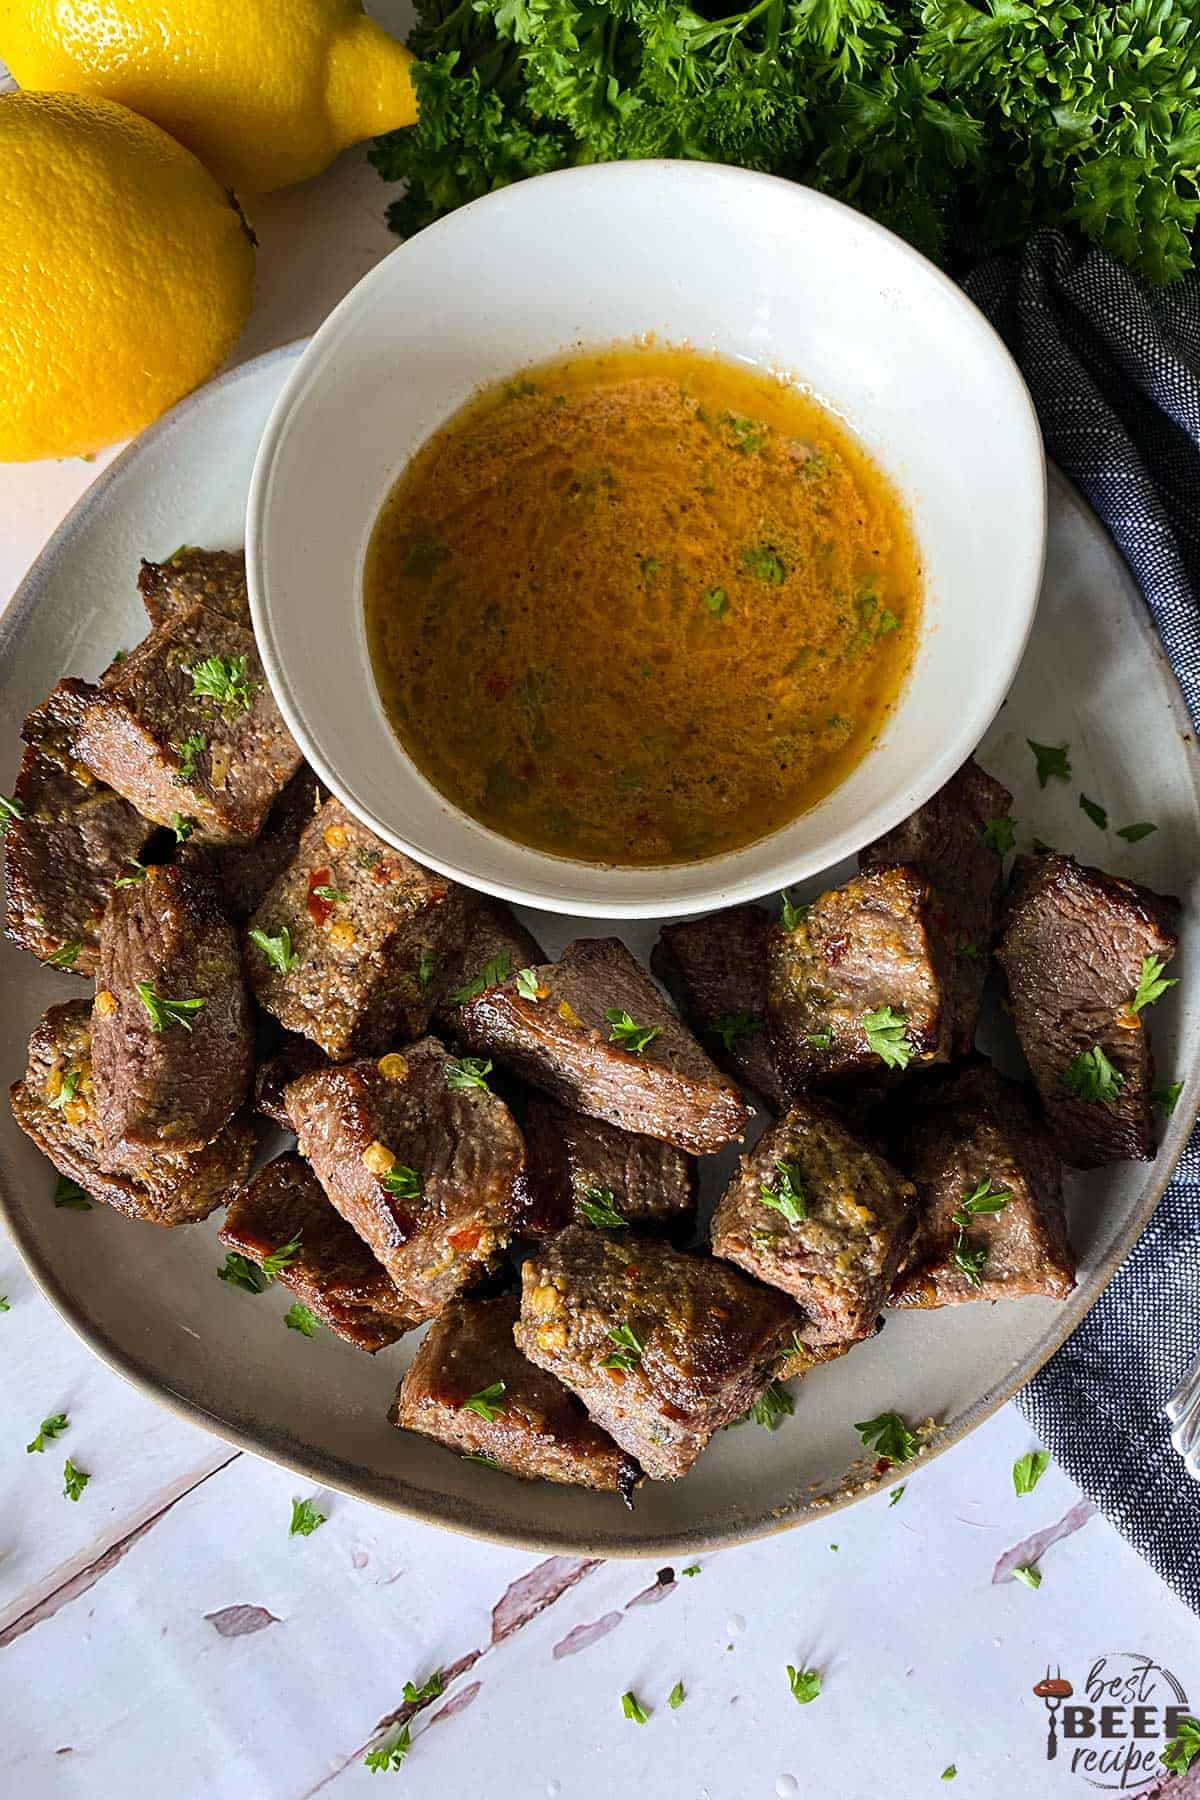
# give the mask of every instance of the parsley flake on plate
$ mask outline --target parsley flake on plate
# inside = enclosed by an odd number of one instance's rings
[[[227,1253],[224,1265],[216,1271],[217,1278],[234,1287],[255,1294],[261,1294],[269,1284],[269,1278],[265,1276],[259,1266],[240,1253],[231,1251]]]
[[[506,1410],[503,1399],[506,1392],[506,1384],[504,1380],[498,1380],[480,1390],[461,1403],[460,1410],[467,1410],[475,1413],[488,1423],[492,1423]]]
[[[1012,1472],[1013,1487],[1016,1495],[1021,1496],[1032,1492],[1049,1466],[1050,1458],[1048,1451],[1041,1449],[1026,1453],[1014,1462]]]
[[[1138,983],[1129,1005],[1135,1014],[1156,1001],[1173,986],[1178,985],[1177,978],[1164,979],[1162,972],[1166,965],[1161,958],[1151,955],[1143,958]]]
[[[750,1409],[746,1417],[770,1432],[774,1432],[786,1417],[793,1416],[795,1409],[794,1399],[779,1381],[772,1380]]]
[[[916,1051],[907,1035],[908,1014],[902,1009],[896,1010],[887,1005],[878,1009],[864,1013],[861,1020],[863,1030],[869,1049],[881,1059],[888,1068],[906,1069]]]
[[[1011,817],[1004,816],[986,819],[984,827],[984,837],[986,845],[1001,855],[1011,852],[1015,845],[1015,831],[1014,822]]]
[[[411,1736],[410,1727],[406,1724],[395,1738],[365,1753],[364,1760],[365,1767],[373,1772],[397,1771],[401,1767],[411,1748]]]
[[[47,1442],[54,1440],[69,1428],[68,1414],[60,1413],[43,1419],[35,1437],[26,1447],[27,1454],[44,1452]]]
[[[609,1329],[608,1336],[617,1348],[603,1360],[602,1366],[611,1369],[627,1371],[636,1367],[644,1353],[644,1346],[627,1323]]]
[[[1098,803],[1093,801],[1081,792],[1079,798],[1079,807],[1100,830],[1106,831],[1108,826],[1108,816],[1106,810]]]
[[[1148,822],[1139,822],[1117,829],[1117,835],[1131,844],[1138,842],[1154,832],[1157,828],[1155,824]]]
[[[308,1498],[300,1500],[294,1498],[292,1504],[292,1514],[289,1529],[289,1538],[297,1535],[308,1537],[327,1521],[325,1517]]]
[[[1126,1078],[1108,1059],[1102,1047],[1098,1044],[1079,1054],[1062,1074],[1061,1081],[1081,1098],[1087,1101],[1106,1101],[1116,1098]]]
[[[631,1691],[624,1693],[621,1697],[621,1706],[624,1717],[642,1725],[648,1722],[649,1715],[635,1695]]]
[[[1069,745],[1050,746],[1026,740],[1035,757],[1037,778],[1040,787],[1044,789],[1051,779],[1071,780],[1071,764],[1069,758]]]
[[[652,1041],[661,1034],[661,1026],[638,1026],[628,1013],[621,1009],[611,1008],[605,1010],[605,1017],[610,1026],[610,1042],[615,1042],[628,1053],[636,1056],[641,1055]]]
[[[140,981],[135,984],[138,995],[150,1019],[152,1031],[159,1034],[173,1024],[178,1024],[190,1033],[194,1029],[193,1018],[206,1004],[205,998],[169,998],[158,995],[150,982]]]
[[[576,1201],[576,1211],[595,1227],[605,1229],[618,1229],[625,1227],[626,1221],[615,1205],[615,1197],[611,1189],[597,1186],[588,1186],[584,1197]]]
[[[262,952],[271,967],[281,974],[287,974],[297,959],[293,951],[289,929],[285,924],[275,936],[270,935],[259,928],[252,928],[248,934],[251,943]]]
[[[759,1200],[764,1207],[779,1212],[790,1227],[806,1221],[808,1216],[806,1200],[797,1165],[782,1158],[775,1158],[776,1175],[760,1185]]]
[[[83,1211],[92,1210],[93,1204],[81,1186],[69,1178],[59,1174],[57,1179],[54,1194],[54,1206],[58,1209]]]
[[[63,1497],[77,1503],[91,1479],[91,1474],[76,1467],[70,1458],[67,1458],[64,1465],[64,1482]]]
[[[315,1313],[307,1306],[299,1302],[294,1302],[284,1316],[285,1327],[298,1332],[310,1339],[315,1337],[319,1322]]]
[[[813,1669],[799,1669],[791,1665],[787,1665],[787,1673],[790,1690],[794,1699],[800,1704],[809,1704],[820,1695],[822,1684],[822,1678],[819,1672]]]
[[[493,1065],[490,1059],[463,1057],[448,1059],[445,1065],[445,1077],[447,1085],[452,1091],[463,1092],[480,1089],[486,1092],[491,1092],[486,1078],[492,1071]]]
[[[893,1463],[907,1463],[917,1455],[918,1441],[898,1413],[888,1411],[869,1421],[855,1423],[854,1428],[859,1434],[865,1447],[881,1458]]]
[[[1173,1112],[1182,1091],[1182,1082],[1176,1082],[1154,1091],[1152,1095],[1153,1102],[1168,1114]]]

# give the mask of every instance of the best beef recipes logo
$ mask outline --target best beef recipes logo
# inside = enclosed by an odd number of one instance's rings
[[[1120,1791],[1141,1785],[1153,1776],[1165,1774],[1162,1755],[1189,1712],[1188,1696],[1175,1674],[1145,1655],[1112,1651],[1095,1659],[1080,1690],[1063,1677],[1061,1666],[1038,1681],[1031,1690],[1046,1707],[1046,1759],[1068,1758],[1071,1769],[1097,1788]]]

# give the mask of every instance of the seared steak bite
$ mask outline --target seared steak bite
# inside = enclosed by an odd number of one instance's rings
[[[184,545],[167,562],[160,564],[143,559],[138,578],[138,588],[151,623],[157,627],[200,603],[249,630],[251,623],[243,552],[215,551]]]
[[[524,1161],[523,1138],[503,1102],[489,1091],[482,1075],[452,1058],[436,1040],[428,1037],[400,1052],[304,1075],[286,1089],[287,1108],[302,1152],[312,1163],[331,1201],[370,1247],[391,1277],[414,1320],[429,1318],[488,1273],[519,1224],[520,1211],[515,1189]]]
[[[1063,1300],[1074,1286],[1075,1260],[1067,1236],[1058,1154],[1027,1090],[1003,1077],[981,1057],[916,1086],[899,1116],[893,1146],[895,1160],[916,1183],[919,1225],[910,1251],[893,1289],[891,1305],[925,1307],[1039,1294]]]
[[[74,758],[73,740],[82,707],[71,684],[61,684],[27,717],[21,733],[26,743],[5,828],[6,934],[36,956],[87,977],[94,971],[99,923],[115,880],[130,873],[131,859],[138,857],[155,827]]]
[[[275,801],[258,836],[250,843],[216,845],[190,837],[181,845],[177,859],[182,865],[206,873],[218,887],[228,916],[238,922],[248,919],[296,855],[302,833],[322,803],[322,791],[316,777],[304,763]]]
[[[739,1137],[750,1114],[735,1085],[714,1066],[622,942],[613,938],[575,941],[556,962],[537,966],[531,991],[515,977],[467,1002],[461,1009],[463,1040],[473,1049],[501,1061],[569,1107],[695,1153],[715,1151]]]
[[[1014,1024],[1045,1109],[1056,1147],[1064,1160],[1084,1169],[1119,1160],[1150,1160],[1156,1152],[1153,1101],[1154,1074],[1143,1006],[1133,1006],[1145,973],[1151,982],[1177,951],[1178,901],[1059,855],[1019,859],[1014,871],[998,958],[1007,979]]]
[[[258,1263],[282,1248],[296,1246],[274,1276],[339,1336],[371,1354],[393,1343],[413,1327],[397,1289],[367,1246],[330,1203],[310,1166],[296,1154],[284,1154],[265,1166],[231,1198],[219,1235],[222,1243]]]
[[[742,905],[664,927],[651,956],[651,968],[673,996],[686,1020],[701,1038],[718,1064],[777,1105],[786,1101],[766,1028],[766,946],[771,924],[770,916],[758,906]]]
[[[862,870],[905,864],[914,867],[932,885],[934,898],[946,915],[945,933],[951,946],[950,1002],[953,1019],[952,1054],[965,1054],[973,1048],[992,951],[999,931],[1003,882],[1003,854],[987,837],[989,822],[1002,827],[1012,805],[1012,794],[970,758],[937,793],[905,821],[859,853]]]
[[[544,963],[546,953],[505,903],[485,895],[468,892],[465,897],[465,916],[459,941],[447,941],[434,973],[436,1000],[433,1018],[437,1028],[453,1041],[462,1038],[462,1009],[466,1002],[523,970]]]
[[[634,1239],[573,1225],[549,1239],[523,1266],[521,1313],[515,1336],[519,1349],[577,1393],[591,1416],[657,1480],[685,1475],[716,1430],[740,1416],[761,1395],[802,1316],[782,1294],[758,1286],[716,1259],[685,1254],[653,1239]]]
[[[332,1066],[323,1051],[309,1039],[286,1031],[273,1053],[257,1065],[254,1083],[254,1103],[256,1111],[289,1132],[293,1129],[286,1099],[287,1087],[302,1075]]]
[[[869,1337],[905,1251],[915,1222],[913,1185],[881,1157],[853,1136],[830,1109],[800,1099],[744,1154],[711,1222],[713,1252],[793,1296],[807,1315],[798,1332],[799,1342],[830,1343]]]
[[[618,1492],[628,1500],[639,1477],[638,1467],[591,1418],[572,1392],[520,1354],[512,1337],[520,1307],[515,1295],[456,1302],[450,1304],[429,1329],[401,1383],[390,1417],[395,1425],[424,1434],[460,1452],[483,1457],[515,1476]]]
[[[116,890],[101,927],[93,1026],[93,1062],[98,1118],[112,1154],[137,1161],[146,1149],[195,1150],[210,1142],[245,1101],[253,1075],[253,1025],[237,936],[222,913],[211,883],[175,866],[153,866],[138,883]]]
[[[97,1119],[91,1056],[91,1005],[82,999],[50,1008],[32,1036],[25,1079],[11,1087],[11,1103],[16,1122],[59,1171],[97,1200],[128,1216],[170,1227],[206,1218],[248,1176],[256,1145],[253,1125],[244,1116],[234,1120],[210,1145],[198,1152],[145,1151],[138,1162],[118,1163],[109,1152]]]
[[[220,842],[253,838],[260,830],[274,801],[300,766],[301,755],[287,731],[268,687],[251,631],[201,604],[170,618],[107,675],[102,684],[71,683],[82,704],[74,745],[78,758],[152,820],[168,826],[177,814],[194,821],[196,836]]]
[[[528,1104],[524,1127],[527,1160],[523,1183],[529,1209],[526,1228],[532,1235],[546,1235],[573,1223],[587,1223],[617,1230],[622,1223],[670,1237],[689,1235],[694,1224],[697,1181],[695,1163],[689,1155],[658,1139],[628,1132],[601,1120],[570,1111],[538,1096]]]
[[[952,1023],[949,998],[953,959],[943,913],[932,897],[928,882],[909,866],[871,870],[820,896],[790,929],[782,922],[771,929],[767,945],[768,1022],[778,1067],[792,1090],[853,1077],[879,1080],[914,1063],[943,1062],[950,1053]]]
[[[385,1049],[390,1042],[417,1037],[429,1024],[435,996],[434,982],[439,961],[459,942],[466,902],[464,891],[451,881],[430,873],[381,841],[332,798],[306,824],[293,860],[268,891],[250,922],[247,962],[258,1001],[289,1030],[308,1036],[335,1061]]]

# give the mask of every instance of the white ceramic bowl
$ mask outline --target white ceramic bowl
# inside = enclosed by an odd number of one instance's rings
[[[892,826],[931,795],[975,747],[1005,696],[1030,632],[1045,553],[1045,473],[1041,440],[1027,389],[998,336],[955,286],[902,241],[848,208],[793,183],[710,164],[649,161],[580,168],[527,181],[469,205],[402,246],[360,282],[319,329],[276,404],[258,454],[248,502],[247,547],[252,614],[269,679],[289,726],[318,774],[369,827],[422,862],[477,887],[538,907],[617,918],[693,912],[755,896],[818,873]],[[480,386],[580,345],[600,345],[648,334],[788,373],[845,420],[906,497],[920,546],[926,586],[924,631],[910,679],[878,742],[843,784],[793,823],[749,847],[681,867],[596,867],[515,844],[472,820],[439,795],[407,758],[387,722],[370,669],[362,609],[362,573],[369,534],[380,506],[409,455]]]

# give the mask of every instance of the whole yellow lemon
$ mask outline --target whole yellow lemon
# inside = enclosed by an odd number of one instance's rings
[[[409,51],[363,13],[361,0],[0,0],[0,55],[23,88],[95,94],[119,101],[161,126],[194,152],[218,178],[246,194],[263,193],[317,174],[343,147],[411,122],[417,117]]]
[[[0,97],[0,462],[85,454],[135,432],[212,374],[234,345],[252,303],[255,253],[247,227],[231,199],[196,158],[156,126],[109,100],[23,92]]]

